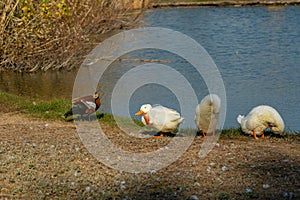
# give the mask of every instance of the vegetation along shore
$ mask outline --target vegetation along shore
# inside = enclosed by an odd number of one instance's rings
[[[147,0],[126,0],[122,1],[116,0],[86,0],[88,1],[72,0],[37,1],[31,0],[5,0],[0,2],[0,69],[35,72],[36,70],[61,69],[71,69],[75,67],[79,67],[83,60],[85,55],[89,52],[102,40],[105,34],[117,29],[123,29],[133,24],[140,14],[139,9],[147,6]]]

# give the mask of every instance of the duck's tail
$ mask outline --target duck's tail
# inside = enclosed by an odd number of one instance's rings
[[[178,121],[179,124],[184,122],[185,120],[182,116]]]
[[[238,123],[241,124],[242,120],[245,116],[243,115],[238,115],[237,120]]]

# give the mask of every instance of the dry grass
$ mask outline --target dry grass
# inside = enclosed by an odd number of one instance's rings
[[[58,199],[168,199],[189,199],[195,195],[200,199],[300,199],[300,143],[299,138],[270,138],[263,140],[254,140],[250,137],[243,136],[220,139],[217,146],[203,159],[199,159],[198,152],[203,139],[197,136],[189,149],[175,162],[162,170],[139,174],[120,172],[110,168],[97,161],[86,149],[81,142],[72,123],[34,118],[30,118],[15,112],[2,113],[0,120],[0,183],[1,187],[0,198],[35,199],[39,198]],[[169,142],[172,138],[163,138],[159,140],[154,138],[142,139],[129,137],[113,125],[100,121],[102,127],[117,146],[135,152],[148,151],[159,148]]]
[[[31,0],[5,0],[0,2],[0,68],[4,69],[23,70],[29,71],[55,69],[69,69],[79,65],[82,61],[84,56],[99,42],[99,35],[106,32],[124,27],[129,22],[129,18],[128,14],[131,9],[131,3],[124,4],[123,1],[115,0],[89,0],[85,1],[77,0],[56,0],[52,1],[46,0],[41,1]]]

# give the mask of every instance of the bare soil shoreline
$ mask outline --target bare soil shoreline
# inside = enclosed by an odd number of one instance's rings
[[[160,170],[147,173],[135,174],[117,171],[101,163],[92,156],[83,145],[76,131],[74,124],[61,121],[34,118],[21,114],[17,112],[1,112],[0,123],[0,199],[95,199],[243,199],[300,199],[300,143],[299,138],[268,138],[264,140],[253,140],[252,137],[240,136],[219,139],[218,144],[203,160],[198,157],[199,148],[204,139],[197,136],[187,151],[176,161],[169,166]],[[169,142],[171,138],[154,139],[156,138],[143,139],[133,138],[123,133],[116,127],[105,123],[101,125],[111,140],[121,148],[136,152],[151,151],[164,145]]]
[[[217,1],[211,1],[191,2],[176,2],[178,1],[172,2],[155,2],[151,4],[152,8],[159,8],[178,7],[230,7],[228,6],[232,7],[253,6],[279,6],[296,5],[300,5],[300,0],[244,0],[240,1],[224,0],[221,0]]]

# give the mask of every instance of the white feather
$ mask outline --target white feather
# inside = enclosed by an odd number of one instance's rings
[[[252,109],[246,117],[239,115],[237,119],[243,131],[244,132],[252,135],[254,130],[257,135],[260,135],[268,128],[271,123],[272,125],[272,131],[275,133],[280,134],[283,132],[284,128],[284,124],[283,120],[278,112],[273,108],[269,106],[265,105],[261,105],[256,107]]]
[[[141,105],[141,109],[146,115],[149,119],[150,123],[150,127],[151,126],[157,129],[162,132],[171,132],[178,128],[179,125],[184,122],[184,118],[182,118],[178,112],[172,109],[161,106],[158,105],[153,107],[149,104]],[[143,115],[142,120],[143,124],[147,125]]]
[[[195,114],[195,118],[194,119],[198,130],[201,130],[206,133],[211,133],[215,131],[217,127],[219,119],[219,115],[221,107],[221,102],[220,98],[216,95],[215,94],[212,94],[205,96],[200,103],[196,108]]]
[[[245,116],[243,115],[238,115],[237,120],[240,125],[241,125],[242,121]]]

